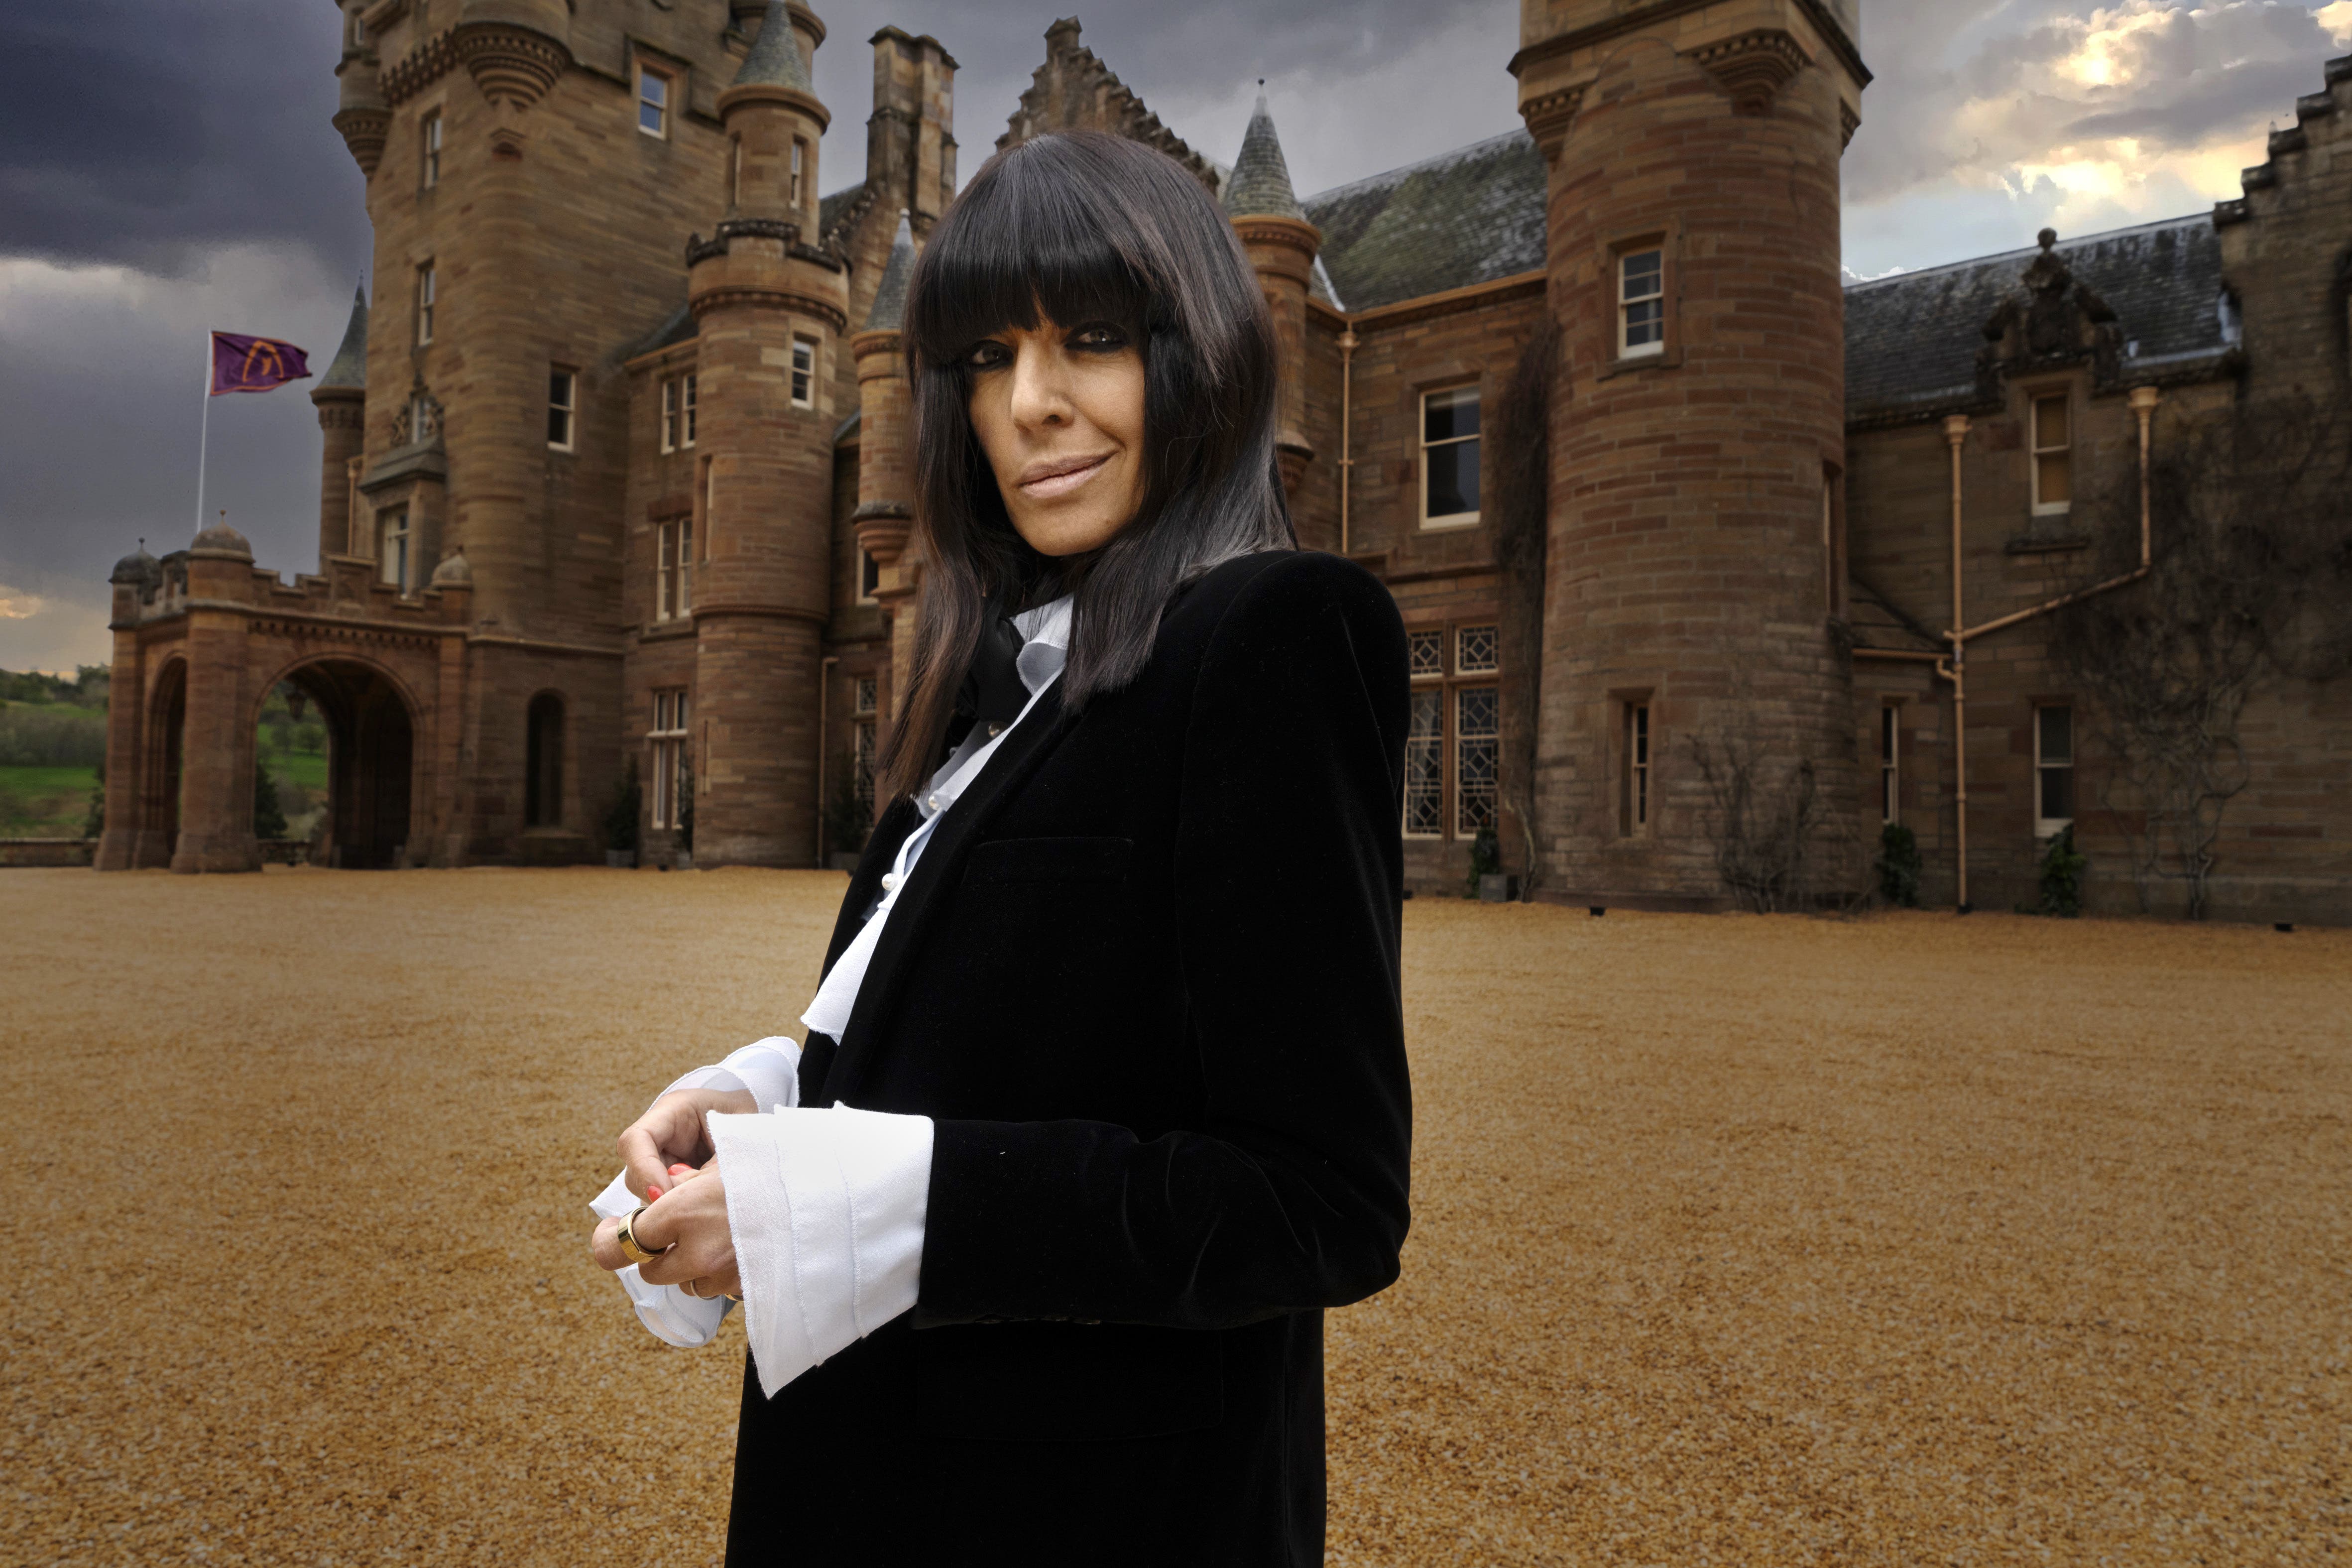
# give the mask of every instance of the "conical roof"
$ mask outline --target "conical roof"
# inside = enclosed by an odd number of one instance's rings
[[[785,0],[772,0],[753,44],[739,70],[732,86],[760,85],[787,88],[814,95],[814,85],[787,15]]]
[[[893,246],[864,330],[870,331],[900,330],[908,284],[916,256],[908,211],[902,208]]]
[[[368,307],[362,283],[355,290],[354,300],[344,335],[328,370],[313,390],[334,388],[363,389],[365,384]]]
[[[1261,90],[1224,193],[1223,206],[1229,216],[1276,216],[1303,220],[1304,216],[1295,194],[1265,96]]]

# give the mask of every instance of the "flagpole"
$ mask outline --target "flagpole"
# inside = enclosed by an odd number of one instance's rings
[[[205,383],[202,418],[200,422],[200,454],[196,511],[197,532],[201,533],[205,526],[204,510],[206,459],[208,453],[208,426],[214,353],[211,333],[207,332],[205,339]]]

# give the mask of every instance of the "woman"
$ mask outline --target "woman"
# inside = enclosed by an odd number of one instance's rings
[[[1321,1310],[1365,1299],[1394,1279],[1408,1215],[1409,1094],[1399,1005],[1400,808],[1407,700],[1403,630],[1386,589],[1351,563],[1296,550],[1275,464],[1276,354],[1268,310],[1232,231],[1203,188],[1161,153],[1105,135],[1045,136],[993,157],[933,231],[907,301],[927,572],[912,680],[881,767],[889,805],[849,887],[796,1064],[789,1040],[763,1042],[681,1081],[620,1138],[633,1191],[657,1191],[674,1163],[706,1167],[595,1237],[600,1261],[698,1296],[741,1295],[751,1342],[729,1540],[732,1563],[926,1564],[1018,1555],[1027,1563],[1310,1564],[1321,1562],[1324,1500]]]

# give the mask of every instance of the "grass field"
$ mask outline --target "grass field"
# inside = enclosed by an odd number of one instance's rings
[[[93,767],[42,767],[0,766],[0,837],[79,837],[86,823],[90,793],[99,781],[99,770]]]
[[[1329,1563],[1347,1568],[2341,1563],[2352,1551],[2352,933],[1905,912],[1861,921],[1625,914],[1420,900],[1405,906],[1403,1004],[1415,1092],[1414,1224],[1397,1285],[1328,1319]],[[743,1363],[740,1328],[702,1352],[669,1351],[644,1333],[586,1254],[587,1199],[613,1172],[612,1134],[677,1071],[788,1025],[806,1001],[845,879],[820,872],[322,871],[236,877],[0,871],[0,1102],[15,1265],[0,1276],[0,1458],[8,1563],[714,1564],[719,1558]]]

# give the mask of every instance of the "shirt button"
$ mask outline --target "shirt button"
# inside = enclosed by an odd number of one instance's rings
[[[935,792],[929,795],[927,802],[929,809],[935,813],[942,809],[940,795]]]
[[[895,873],[885,873],[880,880],[880,885],[886,890],[895,890],[900,882],[900,877]]]

